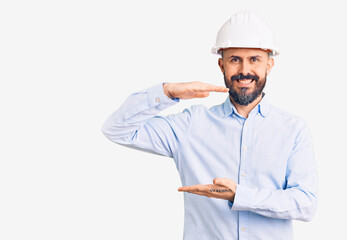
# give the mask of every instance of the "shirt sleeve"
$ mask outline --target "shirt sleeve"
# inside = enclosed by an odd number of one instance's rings
[[[189,123],[190,115],[188,110],[176,115],[170,115],[166,117],[156,116],[159,112],[179,102],[179,99],[171,99],[164,94],[163,89],[163,84],[161,83],[142,91],[131,94],[117,111],[110,115],[102,126],[102,132],[111,141],[122,145],[140,150],[170,157],[172,157],[174,152],[177,150],[180,139],[184,137],[187,128]]]
[[[232,210],[245,211],[249,211],[268,217],[282,219],[293,219],[305,221],[311,221],[317,206],[317,196],[318,188],[317,173],[313,153],[312,140],[306,123],[297,136],[292,152],[287,164],[286,179],[287,184],[285,189],[274,190],[253,188],[238,184],[234,201],[228,203]]]

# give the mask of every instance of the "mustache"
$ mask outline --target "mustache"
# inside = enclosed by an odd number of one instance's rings
[[[235,75],[234,74],[231,78],[232,81],[246,79],[251,79],[257,81],[259,80],[259,77],[255,75],[251,75],[251,74],[244,75],[241,73],[242,74]]]

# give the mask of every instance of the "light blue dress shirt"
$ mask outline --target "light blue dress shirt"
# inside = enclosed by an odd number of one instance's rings
[[[234,203],[225,200],[215,199],[184,192],[185,217],[183,238],[188,240],[241,239],[281,240],[293,239],[292,219],[311,221],[317,205],[317,174],[312,147],[312,140],[306,123],[299,118],[291,115],[269,104],[264,96],[258,105],[252,110],[247,118],[239,115],[229,98],[223,103],[209,109],[200,105],[191,107],[178,114],[170,115],[166,117],[156,116],[160,111],[178,103],[178,99],[171,100],[163,92],[162,83],[143,91],[132,94],[119,109],[110,116],[103,125],[102,131],[111,141],[126,146],[170,157],[175,161],[183,186],[199,184],[211,184],[214,178],[228,177],[238,183]]]

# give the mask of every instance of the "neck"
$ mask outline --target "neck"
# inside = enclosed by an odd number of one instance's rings
[[[238,113],[242,116],[246,118],[248,118],[249,113],[250,113],[255,106],[261,101],[263,94],[260,94],[254,101],[249,104],[245,106],[246,105],[240,105],[234,102],[234,100],[230,97],[231,100],[233,104],[237,110]]]

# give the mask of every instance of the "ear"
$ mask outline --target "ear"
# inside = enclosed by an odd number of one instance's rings
[[[272,57],[268,59],[267,66],[267,72],[266,72],[268,76],[271,70],[274,65],[274,59]]]
[[[218,59],[218,64],[223,74],[224,74],[224,66],[223,59],[221,58]]]

